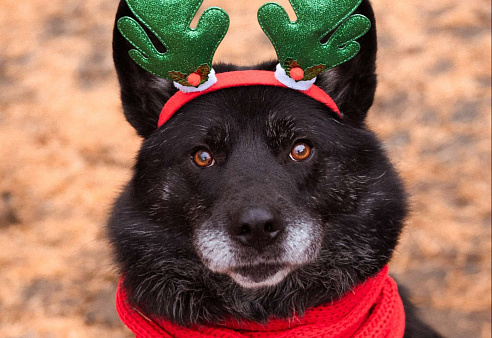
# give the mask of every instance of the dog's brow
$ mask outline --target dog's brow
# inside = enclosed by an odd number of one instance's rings
[[[230,125],[227,123],[219,123],[221,124],[216,124],[210,127],[204,128],[205,132],[205,141],[209,146],[222,149],[227,147],[230,142]]]
[[[277,114],[273,113],[268,116],[266,123],[266,135],[269,142],[272,146],[275,151],[282,147],[290,144],[295,139],[297,130],[295,122],[292,117],[279,117]]]

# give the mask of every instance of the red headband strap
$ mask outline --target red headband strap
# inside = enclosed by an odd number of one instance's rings
[[[243,71],[234,71],[216,74],[218,82],[211,87],[203,91],[197,92],[186,93],[179,91],[172,96],[166,103],[161,111],[158,123],[158,129],[167,121],[185,104],[199,96],[222,89],[227,88],[245,86],[253,86],[257,85],[272,86],[289,88],[276,79],[274,72],[261,70],[247,70]],[[298,91],[324,104],[333,111],[342,119],[342,115],[337,106],[331,97],[319,87],[312,85],[307,91]]]

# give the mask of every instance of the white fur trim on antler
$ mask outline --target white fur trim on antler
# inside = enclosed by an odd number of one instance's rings
[[[176,82],[173,82],[174,86],[181,91],[185,93],[198,92],[204,91],[209,88],[217,82],[217,77],[216,77],[214,69],[212,68],[209,74],[208,80],[202,84],[197,87],[184,86]]]
[[[305,91],[309,90],[316,80],[316,77],[310,80],[306,81],[296,81],[294,80],[286,74],[285,70],[282,68],[280,64],[277,64],[275,75],[276,79],[283,84],[288,87],[296,90]]]

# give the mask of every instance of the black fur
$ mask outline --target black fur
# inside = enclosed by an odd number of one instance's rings
[[[333,97],[345,117],[341,119],[317,101],[290,89],[256,86],[226,89],[199,97],[186,105],[160,129],[156,129],[159,112],[166,101],[176,91],[170,82],[158,78],[138,67],[128,56],[129,44],[115,28],[113,46],[125,117],[144,139],[134,170],[134,175],[115,204],[108,228],[132,303],[150,315],[163,316],[181,325],[216,323],[227,317],[265,322],[270,317],[284,318],[335,299],[381,269],[390,259],[398,240],[406,213],[406,197],[401,182],[374,134],[365,127],[364,119],[373,101],[376,86],[375,63],[377,46],[374,16],[369,1],[364,1],[359,10],[373,22],[372,30],[359,40],[362,46],[361,53],[349,62],[323,74],[316,83]],[[237,211],[254,204],[266,206],[281,219],[304,215],[320,226],[320,248],[308,263],[292,267],[293,271],[277,285],[252,289],[241,287],[226,274],[213,272],[197,248],[197,230],[209,219],[230,228]],[[287,156],[296,140],[304,140],[315,149],[310,159],[304,162],[294,162]],[[209,149],[217,162],[212,168],[198,168],[191,159],[193,152],[201,148]],[[421,324],[410,310],[407,331],[409,338]],[[250,248],[239,248],[239,259],[247,265],[253,252]],[[214,66],[217,72],[244,69],[236,66],[223,64]],[[279,248],[273,244],[270,252],[260,253],[278,260]],[[274,70],[277,61],[257,65],[254,69]],[[132,15],[123,0],[116,16]],[[423,337],[438,337],[431,331]]]

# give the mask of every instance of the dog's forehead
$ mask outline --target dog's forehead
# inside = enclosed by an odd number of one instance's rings
[[[185,125],[203,136],[227,138],[232,134],[239,135],[244,133],[253,134],[282,135],[293,134],[322,127],[323,124],[332,122],[335,113],[329,111],[327,107],[304,95],[290,89],[262,86],[231,88],[204,95],[190,102],[182,108],[174,118],[177,124]]]

